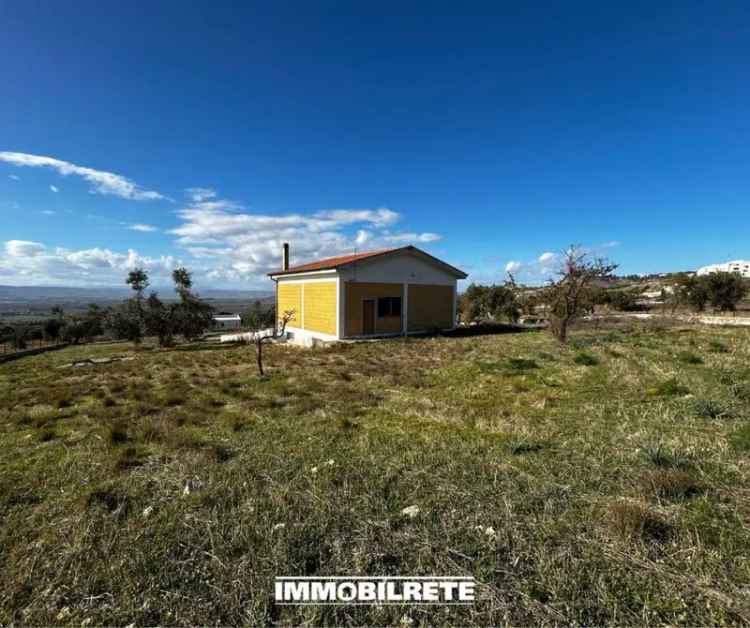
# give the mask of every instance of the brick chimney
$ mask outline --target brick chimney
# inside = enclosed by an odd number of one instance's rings
[[[287,271],[289,268],[289,243],[283,243],[282,250],[282,271]]]

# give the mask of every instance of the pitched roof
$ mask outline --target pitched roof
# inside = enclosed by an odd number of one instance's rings
[[[322,270],[331,270],[360,260],[369,258],[398,250],[395,248],[390,248],[350,255],[327,258],[292,267],[285,271],[276,271],[267,274],[271,276]]]
[[[464,272],[428,254],[412,245],[402,247],[383,249],[355,254],[351,255],[328,258],[292,267],[285,271],[278,271],[267,273],[271,277],[308,272],[337,269],[348,265],[358,261],[403,251],[408,251],[423,257],[444,268],[450,272],[462,278],[468,276]]]

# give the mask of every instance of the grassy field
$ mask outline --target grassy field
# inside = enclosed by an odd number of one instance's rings
[[[632,325],[575,331],[569,346],[561,347],[544,332],[394,340],[306,350],[276,345],[266,349],[269,381],[258,381],[251,347],[203,346],[137,351],[124,344],[77,347],[0,365],[0,623],[37,624],[436,624],[641,623],[700,624],[750,623],[750,330]],[[274,576],[323,575],[472,575],[479,581],[479,601],[471,607],[287,607],[273,604]],[[73,368],[64,366],[80,357],[128,356],[132,360]],[[415,518],[400,512],[417,505]]]

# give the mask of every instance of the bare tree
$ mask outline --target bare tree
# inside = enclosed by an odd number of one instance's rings
[[[258,329],[254,330],[250,336],[246,338],[245,342],[251,342],[255,345],[256,353],[256,358],[260,378],[266,377],[263,367],[263,345],[266,343],[284,336],[287,324],[294,318],[295,310],[288,310],[283,313],[272,333],[264,333],[264,330]]]
[[[608,278],[618,266],[603,258],[592,258],[579,246],[571,246],[563,255],[561,267],[557,274],[559,279],[550,282],[543,292],[543,299],[546,304],[550,322],[550,331],[561,342],[566,342],[570,324],[591,308],[590,291],[595,280]]]

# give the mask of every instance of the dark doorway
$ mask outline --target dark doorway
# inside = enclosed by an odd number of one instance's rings
[[[374,326],[375,316],[375,301],[372,299],[363,300],[363,327],[362,331],[363,335],[374,334],[375,332]]]

